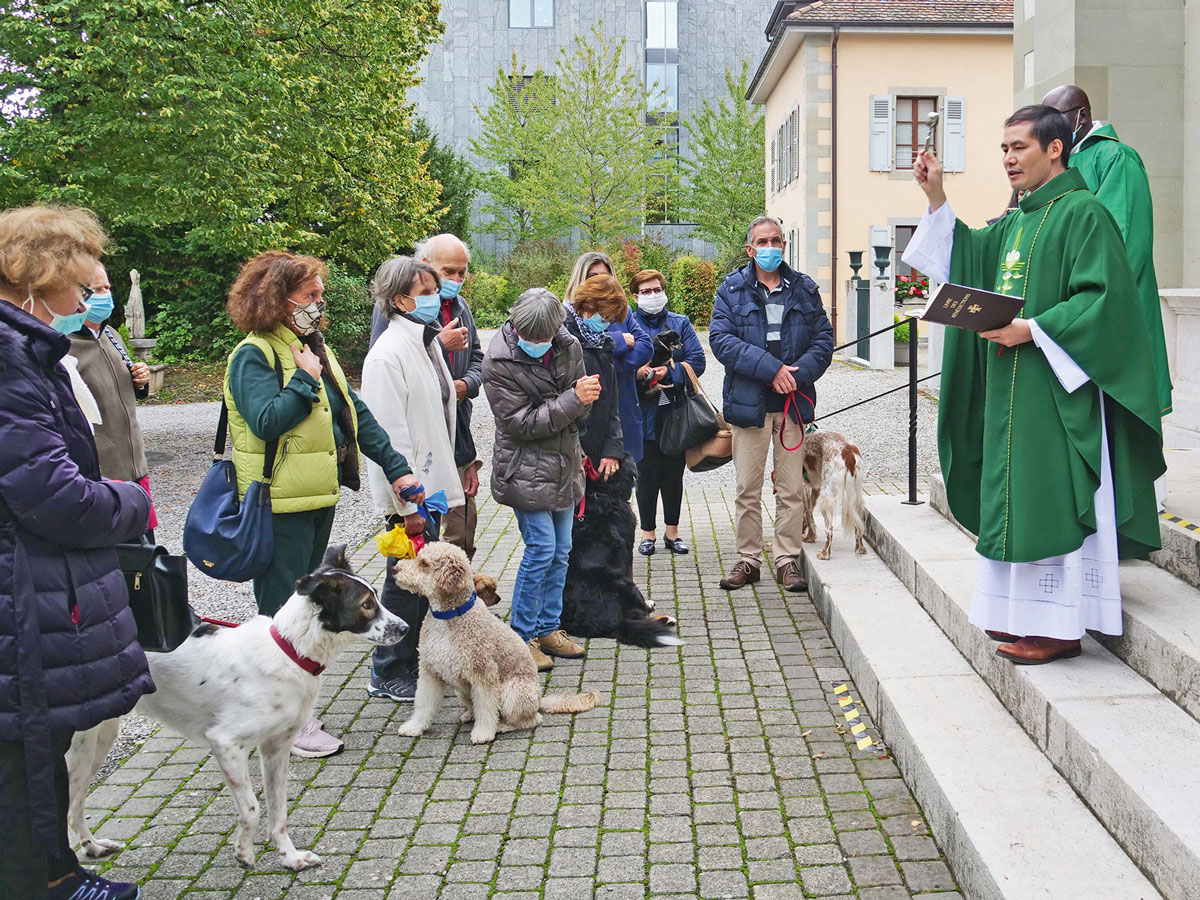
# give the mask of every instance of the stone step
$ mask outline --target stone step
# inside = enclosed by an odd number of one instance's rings
[[[965,896],[989,900],[1147,900],[1161,896],[1094,816],[886,564],[877,555],[854,556],[851,542],[835,538],[834,559],[820,562],[808,551],[804,562],[812,596],[867,707],[948,858]]]
[[[929,505],[906,507],[895,498],[868,497],[868,536],[880,555],[1037,745],[1141,869],[1168,900],[1194,900],[1200,878],[1200,771],[1190,753],[1200,742],[1200,722],[1090,636],[1084,638],[1081,658],[1043,667],[1016,666],[994,654],[994,642],[967,622],[976,568],[973,540]]]
[[[1194,718],[1200,719],[1200,590],[1178,578],[1170,571],[1147,562],[1128,561],[1120,567],[1123,605],[1124,634],[1118,638],[1097,635],[1097,639],[1144,678],[1173,700]],[[948,519],[953,520],[946,503],[944,482],[936,477],[930,484],[931,502],[935,509]]]
[[[1194,587],[1200,587],[1200,449],[1165,449],[1164,454],[1168,467],[1166,478],[1166,511],[1159,519],[1162,550],[1150,555],[1153,562]]]

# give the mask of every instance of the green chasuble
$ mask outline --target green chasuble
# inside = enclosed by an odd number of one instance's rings
[[[939,452],[951,510],[959,522],[979,536],[977,550],[983,557],[1006,562],[1030,562],[1075,551],[1096,528],[1093,503],[1101,472],[1100,391],[1104,393],[1120,556],[1139,557],[1160,546],[1153,480],[1165,471],[1157,390],[1153,368],[1131,362],[1149,358],[1150,341],[1128,262],[1111,215],[1089,191],[1078,170],[1067,170],[1021,200],[1019,210],[977,231],[955,222],[950,281],[1024,297],[1023,318],[1031,318],[1092,379],[1072,393],[1065,391],[1042,351],[1032,342],[1004,349],[965,329],[946,328],[939,409]]]
[[[1160,408],[1164,416],[1172,411],[1171,386],[1162,321],[1161,306],[1153,259],[1153,206],[1147,174],[1139,154],[1131,147],[1121,142],[1112,124],[1105,124],[1092,130],[1079,147],[1071,152],[1068,165],[1080,171],[1088,187],[1114,217],[1122,236],[1147,321]]]

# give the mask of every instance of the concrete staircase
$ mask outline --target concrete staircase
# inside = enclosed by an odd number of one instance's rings
[[[996,656],[993,642],[967,622],[976,566],[973,539],[948,518],[943,487],[934,481],[930,504],[909,507],[893,496],[868,497],[868,539],[878,555],[854,557],[851,540],[836,534],[832,561],[805,555],[811,594],[890,749],[923,808],[967,895],[973,898],[1124,900],[1157,897],[1178,900],[1200,899],[1200,698],[1200,589],[1150,562],[1122,565],[1125,635],[1117,639],[1085,639],[1081,658],[1044,667],[1018,667]],[[1164,565],[1200,552],[1200,534],[1179,526],[1186,535],[1169,554],[1155,554]]]

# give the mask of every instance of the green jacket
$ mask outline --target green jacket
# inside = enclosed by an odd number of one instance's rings
[[[344,439],[336,419],[342,403],[329,384],[331,378],[349,400],[360,451],[381,465],[391,481],[411,471],[404,457],[392,449],[386,435],[348,384],[331,347],[326,347],[330,368],[317,380],[296,366],[290,347],[299,343],[296,335],[283,324],[274,331],[250,333],[231,353],[225,379],[225,395],[240,497],[252,481],[261,478],[266,442],[272,439],[279,440],[271,487],[272,508],[275,513],[299,512],[335,506],[341,490],[337,449]],[[283,371],[284,388],[280,391],[273,363],[277,358]]]

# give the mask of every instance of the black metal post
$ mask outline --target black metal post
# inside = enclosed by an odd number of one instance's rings
[[[907,320],[909,332],[909,371],[908,394],[909,398],[908,499],[903,502],[907,505],[919,505],[924,502],[917,499],[917,404],[918,394],[917,390],[918,344],[917,319],[910,316]]]

